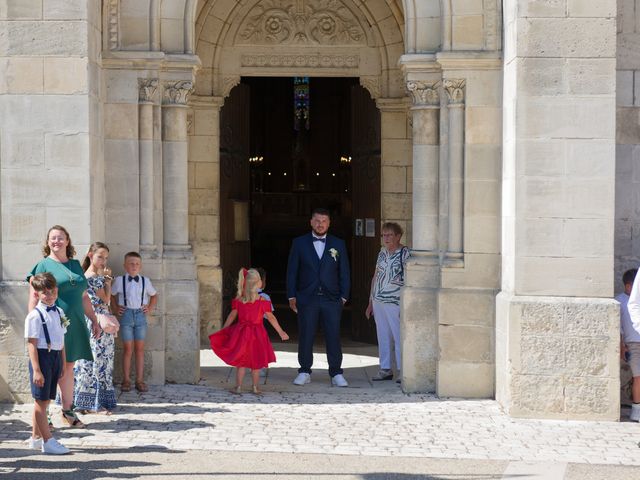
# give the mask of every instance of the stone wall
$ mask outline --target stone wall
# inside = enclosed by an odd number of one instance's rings
[[[640,264],[640,193],[640,133],[638,116],[640,112],[640,55],[637,50],[640,39],[640,18],[635,15],[640,3],[636,0],[620,0],[618,4],[617,65],[617,80],[616,84],[617,104],[616,139],[617,146],[616,155],[615,273],[614,278],[615,293],[623,291],[621,279],[623,272],[630,268],[638,268]]]
[[[99,214],[104,208],[102,173],[101,87],[98,61],[101,42],[101,15],[99,3],[76,0],[7,1],[0,5],[0,202],[2,232],[0,238],[0,257],[0,400],[20,399],[28,391],[26,350],[23,335],[23,326],[27,303],[26,274],[41,257],[41,246],[49,226],[60,223],[69,229],[80,260],[91,240],[103,237],[104,223]]]
[[[613,236],[615,172],[615,25],[616,1],[519,2],[505,1],[505,48],[502,217],[502,293],[498,296],[496,320],[496,397],[512,415],[561,418],[584,418],[617,420],[619,412],[617,302],[613,301]]]
[[[639,127],[640,101],[640,56],[637,51],[640,40],[640,19],[635,15],[640,3],[636,0],[618,0],[617,71],[616,91],[617,96],[616,143],[616,202],[615,225],[615,260],[614,291],[618,293],[623,291],[622,276],[627,269],[640,267],[640,193],[640,131]],[[623,403],[630,403],[630,391],[631,373],[628,364],[621,362],[621,399]]]

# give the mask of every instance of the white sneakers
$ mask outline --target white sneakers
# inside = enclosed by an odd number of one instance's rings
[[[294,385],[303,386],[303,385],[311,383],[311,381],[310,374],[301,372],[297,376],[294,380],[293,383]]]
[[[31,437],[25,441],[25,443],[29,449],[34,450],[38,450],[39,452],[42,448],[43,441],[42,438],[36,438],[38,439]]]
[[[635,402],[632,406],[631,412],[629,418],[632,421],[640,422],[640,404],[635,404]]]
[[[299,373],[293,382],[294,385],[303,386],[303,385],[311,383],[311,378],[310,374],[306,373]],[[342,374],[338,374],[331,378],[331,385],[338,387],[348,387],[348,383]]]
[[[42,443],[41,452],[48,454],[58,455],[62,455],[70,453],[70,450],[58,442],[55,438],[51,437],[48,441]]]
[[[338,374],[333,377],[332,378],[331,382],[333,386],[340,387],[348,387],[348,383],[342,374]]]

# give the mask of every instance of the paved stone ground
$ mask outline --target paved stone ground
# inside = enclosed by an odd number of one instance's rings
[[[227,392],[232,371],[203,352],[204,378],[201,385],[177,385],[153,386],[146,395],[133,392],[120,394],[118,410],[112,416],[90,415],[83,418],[90,426],[85,430],[58,429],[56,435],[70,448],[113,447],[151,447],[182,451],[187,450],[272,452],[383,457],[392,456],[542,462],[564,462],[640,466],[640,426],[636,423],[551,421],[511,419],[503,413],[496,402],[491,400],[441,400],[429,395],[404,395],[395,382],[371,382],[367,379],[376,369],[374,356],[354,355],[345,359],[346,375],[352,386],[346,389],[330,388],[325,372],[314,372],[312,384],[304,387],[294,387],[290,383],[295,374],[291,352],[279,352],[279,365],[268,370],[262,397],[247,393],[238,396]],[[31,405],[0,405],[0,440],[4,447],[16,446],[29,436]],[[57,407],[53,407],[55,426],[61,426]]]

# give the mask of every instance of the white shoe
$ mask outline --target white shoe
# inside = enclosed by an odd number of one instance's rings
[[[632,407],[631,412],[629,418],[632,421],[640,422],[640,404],[632,404]]]
[[[332,376],[331,382],[333,386],[340,387],[348,387],[349,385],[348,383],[342,374],[338,374],[333,377]]]
[[[303,386],[303,385],[311,383],[311,381],[310,374],[306,373],[299,373],[293,382],[294,385]]]
[[[35,438],[31,437],[25,441],[25,443],[29,449],[33,450],[37,450],[41,451],[43,442],[42,438]]]
[[[55,438],[51,437],[50,439],[42,444],[42,452],[44,453],[56,455],[62,455],[70,453],[70,450],[58,442]]]

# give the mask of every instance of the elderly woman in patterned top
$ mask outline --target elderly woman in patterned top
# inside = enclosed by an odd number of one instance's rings
[[[403,232],[402,228],[397,223],[389,222],[382,225],[382,232],[383,246],[378,255],[375,272],[372,279],[369,303],[364,315],[368,318],[373,314],[376,325],[379,353],[380,371],[371,379],[375,381],[392,380],[394,375],[392,368],[392,350],[394,350],[396,367],[399,373],[401,366],[400,317],[400,290],[404,283],[404,275],[406,262],[410,254],[410,249],[400,243]]]

